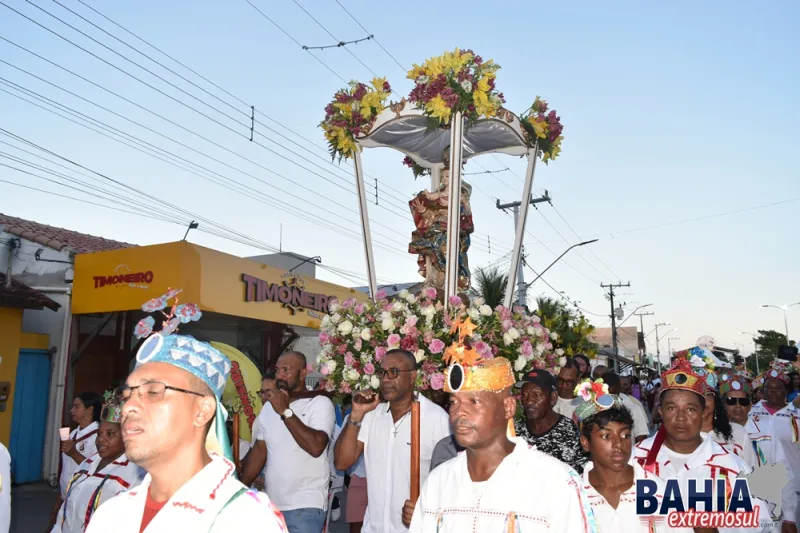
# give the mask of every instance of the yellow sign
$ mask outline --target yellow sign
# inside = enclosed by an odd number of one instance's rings
[[[244,440],[250,442],[252,427],[260,411],[262,405],[258,392],[261,388],[262,376],[255,364],[243,353],[234,347],[218,342],[211,342],[211,345],[221,351],[232,363],[231,373],[228,377],[222,397],[222,403],[227,406],[234,412],[239,413],[239,437]]]
[[[73,286],[72,314],[80,314],[138,310],[146,300],[162,295],[169,287],[182,289],[181,301],[195,303],[204,311],[251,318],[266,321],[318,329],[321,318],[327,311],[327,303],[332,297],[342,301],[350,297],[366,302],[367,295],[349,288],[318,280],[307,278],[259,263],[182,241],[178,242],[78,255],[75,261],[75,274]]]

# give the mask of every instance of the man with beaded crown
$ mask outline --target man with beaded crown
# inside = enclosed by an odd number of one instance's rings
[[[445,391],[450,393],[450,420],[457,442],[466,449],[431,472],[422,489],[414,510],[410,528],[411,533],[461,533],[467,531],[505,532],[528,531],[545,531],[571,533],[595,532],[590,510],[583,496],[578,474],[563,463],[532,448],[524,440],[514,436],[513,424],[517,403],[511,391],[516,382],[510,362],[503,357],[481,360],[472,347],[464,344],[463,328],[459,342],[447,349],[446,356],[449,366],[446,372]]]
[[[153,333],[154,319],[148,316],[136,326],[135,334],[144,340],[136,355],[137,366],[117,393],[122,405],[122,432],[128,457],[148,472],[140,486],[114,497],[99,508],[88,527],[87,533],[163,533],[181,531],[221,533],[248,530],[258,523],[259,531],[274,533],[286,531],[282,517],[273,507],[265,494],[249,490],[236,479],[235,465],[229,460],[230,452],[225,426],[225,410],[219,401],[232,363],[218,350],[189,336],[174,334],[180,324],[198,320],[202,314],[196,305],[174,303],[168,313],[164,311],[180,291],[170,289],[166,294],[145,303],[142,308],[145,312],[161,312],[165,317],[159,333]]]

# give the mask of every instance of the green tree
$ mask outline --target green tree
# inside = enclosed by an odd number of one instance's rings
[[[551,331],[558,335],[558,339],[552,343],[554,347],[563,349],[568,356],[583,353],[590,357],[596,355],[598,345],[590,341],[589,337],[595,329],[578,309],[573,310],[561,301],[547,297],[541,296],[536,299],[536,314],[542,319],[542,323]]]
[[[758,359],[758,369],[763,372],[777,355],[779,346],[788,344],[785,334],[772,330],[757,330],[758,335],[754,340],[757,347],[756,356]],[[756,373],[756,362],[754,356],[747,358],[747,367],[751,372]]]
[[[488,268],[478,268],[473,276],[472,287],[469,292],[470,296],[483,298],[486,304],[493,309],[504,302],[508,280],[508,275],[500,272],[497,266]]]

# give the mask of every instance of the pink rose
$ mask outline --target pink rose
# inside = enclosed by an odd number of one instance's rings
[[[385,298],[386,298],[387,294],[385,290],[379,290],[376,292],[375,299],[377,300],[381,300]]]
[[[530,357],[533,355],[533,348],[531,344],[528,340],[524,340],[521,347],[521,352],[523,356]]]
[[[314,371],[314,367],[313,367],[312,363],[307,363],[306,368],[307,372],[312,372]]]
[[[384,346],[380,346],[375,348],[375,360],[379,362],[383,360],[387,352],[387,350]]]
[[[347,345],[345,344],[341,344],[337,347],[336,351],[341,355],[344,355],[347,351]]]
[[[391,312],[392,310],[392,303],[387,301],[383,306],[382,310],[386,312]]]
[[[445,378],[442,373],[435,373],[429,377],[430,387],[434,390],[442,390],[444,386]]]
[[[428,344],[434,339],[434,335],[433,331],[426,331],[423,336],[424,344]]]
[[[360,351],[362,348],[362,338],[361,340],[360,338],[356,340],[354,344],[354,349]]]
[[[363,314],[365,310],[365,305],[362,303],[360,303],[355,306],[354,310],[355,314],[359,316]]]
[[[341,393],[346,394],[350,394],[352,390],[349,384],[349,383],[343,381],[340,385],[339,389]]]
[[[502,327],[504,332],[507,331],[513,327],[511,320],[507,319],[506,319],[502,321]]]
[[[427,298],[432,300],[437,298],[437,292],[435,288],[431,287],[428,287],[423,290],[423,295]]]
[[[344,360],[346,365],[351,366],[352,366],[355,360],[353,355],[350,351],[345,354]]]
[[[320,373],[324,376],[325,376],[329,375],[330,372],[327,366],[328,365],[322,365],[320,369]]]
[[[367,375],[373,375],[375,371],[375,366],[371,363],[367,363],[364,367],[364,373]]]
[[[416,342],[416,338],[412,336],[407,336],[402,339],[400,343],[400,347],[404,350],[412,352],[417,352],[418,346]]]
[[[396,334],[390,334],[387,340],[387,344],[390,350],[391,349],[395,349],[400,347],[401,340],[400,335]]]
[[[323,331],[319,333],[319,340],[320,344],[325,344],[329,343],[330,339],[330,338],[329,334]]]
[[[343,309],[348,309],[352,307],[355,303],[356,302],[355,298],[350,297],[352,298],[347,298],[342,304]]]
[[[463,304],[463,303],[460,297],[456,295],[452,295],[454,296],[450,296],[448,301],[450,305],[450,306],[457,307]]]
[[[428,346],[430,352],[434,354],[439,354],[444,350],[445,346],[444,342],[439,339],[433,339]]]
[[[492,353],[491,347],[487,343],[483,341],[479,341],[474,344],[474,348],[481,357],[491,357]]]
[[[405,325],[411,328],[415,327],[418,321],[418,317],[416,316],[410,316],[406,318]]]

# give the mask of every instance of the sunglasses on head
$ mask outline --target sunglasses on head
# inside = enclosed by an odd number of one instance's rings
[[[726,404],[729,406],[733,406],[737,404],[737,403],[741,406],[746,406],[750,405],[750,401],[749,398],[737,398],[727,397],[726,400]]]

